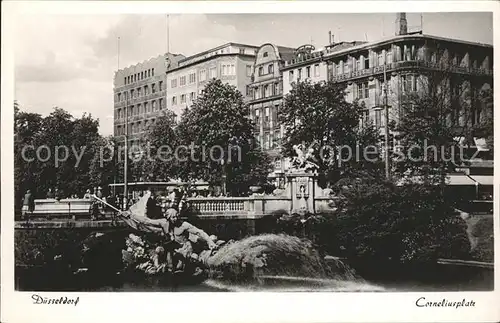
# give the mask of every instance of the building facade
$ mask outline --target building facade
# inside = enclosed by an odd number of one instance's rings
[[[247,87],[251,82],[252,68],[258,47],[250,45],[233,43],[229,43],[179,60],[178,65],[169,69],[166,74],[167,90],[166,99],[167,108],[175,113],[178,119],[181,115],[183,110],[191,105],[204,88],[208,81],[215,78],[221,79],[225,83],[235,86],[243,95],[246,101],[250,99],[250,94]]]
[[[446,72],[446,84],[440,85],[441,88],[448,87],[453,93],[465,87],[471,90],[470,111],[459,111],[450,117],[450,126],[463,126],[466,122],[473,125],[488,116],[481,115],[482,103],[476,99],[480,91],[493,87],[493,46],[489,45],[426,35],[419,32],[408,33],[405,13],[397,14],[394,36],[372,42],[344,42],[330,44],[317,54],[307,54],[287,62],[282,70],[283,76],[283,87],[285,96],[291,89],[293,83],[309,79],[313,82],[322,81],[331,81],[346,85],[346,100],[350,102],[357,100],[364,108],[364,114],[360,124],[373,123],[383,134],[385,125],[384,104],[385,98],[389,107],[389,120],[398,120],[401,112],[401,105],[409,95],[423,92],[429,84],[428,76],[430,72]]]
[[[283,91],[282,69],[286,60],[293,58],[295,54],[295,49],[267,43],[262,45],[258,50],[253,66],[252,77],[252,81],[249,85],[250,101],[249,99],[250,116],[255,126],[255,137],[263,149],[267,151],[271,157],[275,160],[276,171],[281,171],[281,159],[279,155],[278,146],[280,140],[283,132],[278,120],[279,109],[282,103]]]
[[[114,135],[118,137],[128,135],[129,140],[132,144],[137,142],[142,134],[149,125],[153,123],[160,113],[166,109],[166,72],[168,68],[175,68],[178,64],[179,60],[186,58],[182,55],[174,54],[164,54],[146,61],[117,71],[114,78]]]

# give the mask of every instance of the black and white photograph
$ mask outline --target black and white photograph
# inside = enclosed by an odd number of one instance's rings
[[[495,11],[454,10],[396,10],[386,6],[372,12],[336,12],[334,4],[324,13],[316,2],[317,12],[195,12],[175,10],[120,12],[119,2],[108,2],[116,11],[38,12],[25,3],[11,15],[12,97],[2,101],[2,205],[3,235],[12,226],[12,287],[28,304],[79,308],[93,295],[176,295],[196,292],[197,300],[245,294],[346,297],[350,295],[413,295],[409,301],[413,309],[457,312],[487,306],[469,292],[494,293],[494,233],[498,224],[498,210],[494,205],[494,31]],[[9,263],[2,248],[2,268]]]

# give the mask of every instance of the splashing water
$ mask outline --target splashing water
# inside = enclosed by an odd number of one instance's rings
[[[373,291],[383,290],[382,288],[368,284],[361,278],[356,276],[354,271],[337,258],[331,257],[326,261],[314,247],[310,241],[283,234],[266,234],[253,236],[225,245],[213,256],[207,259],[206,263],[211,269],[210,279],[204,283],[209,286],[232,291]]]

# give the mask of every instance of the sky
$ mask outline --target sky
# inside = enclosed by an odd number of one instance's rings
[[[22,110],[47,115],[56,107],[63,108],[77,118],[86,112],[100,120],[100,133],[104,135],[113,134],[113,76],[118,67],[123,68],[167,52],[167,20],[165,14],[125,15],[34,15],[17,18],[15,30],[16,36],[14,49],[15,65],[15,97]],[[269,42],[283,46],[296,47],[310,42],[318,48],[328,44],[328,30],[334,34],[335,41],[367,40],[371,41],[394,34],[395,13],[335,14],[178,14],[169,16],[170,51],[188,56],[230,42],[244,43],[257,46]],[[433,35],[489,44],[493,43],[493,17],[491,13],[423,13],[423,33]],[[409,13],[407,17],[410,30],[420,28],[421,13]],[[120,37],[120,55],[118,55],[118,37]]]

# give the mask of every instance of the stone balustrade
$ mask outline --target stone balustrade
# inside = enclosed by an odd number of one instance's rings
[[[194,209],[197,216],[205,218],[229,218],[252,219],[260,218],[266,215],[291,212],[293,199],[287,194],[281,196],[269,195],[255,194],[249,197],[192,197],[187,199],[189,205]],[[33,216],[37,217],[54,218],[75,218],[78,216],[90,216],[89,210],[92,202],[92,199],[63,199],[59,201],[52,199],[36,199]],[[316,212],[326,212],[331,211],[334,200],[333,196],[316,196],[314,199],[314,207]],[[23,206],[23,211],[27,211],[27,206]]]
[[[35,208],[33,214],[35,216],[42,216],[50,218],[53,217],[66,217],[73,218],[79,215],[89,215],[89,211],[92,201],[89,199],[63,199],[59,200],[53,199],[35,199]],[[25,204],[23,207],[23,211],[27,211],[27,207]]]

